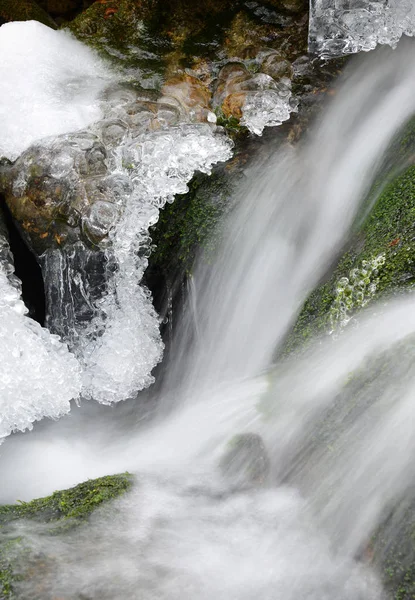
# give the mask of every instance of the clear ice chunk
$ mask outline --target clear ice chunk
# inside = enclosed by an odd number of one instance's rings
[[[262,135],[264,128],[268,126],[278,126],[289,119],[291,113],[297,111],[298,101],[292,96],[290,87],[283,83],[277,83],[274,89],[264,90],[248,93],[242,109],[243,116],[240,122],[244,125],[253,133],[257,135]]]
[[[415,36],[415,3],[411,0],[310,0],[309,50],[326,58],[375,49],[377,44],[386,44],[395,48],[402,35]]]

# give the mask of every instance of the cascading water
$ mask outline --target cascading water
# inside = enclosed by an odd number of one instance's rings
[[[65,536],[49,535],[44,526],[22,523],[1,533],[4,539],[20,535],[32,552],[38,553],[48,565],[17,585],[24,599],[36,598],[39,583],[44,598],[157,599],[210,598],[243,600],[281,598],[292,600],[379,600],[385,596],[374,572],[357,559],[383,515],[406,490],[412,470],[413,444],[411,413],[413,378],[410,360],[389,361],[388,377],[370,379],[350,390],[344,383],[348,376],[407,340],[415,331],[412,296],[376,308],[335,339],[329,336],[303,356],[276,365],[264,375],[306,296],[324,274],[335,254],[339,251],[376,175],[391,140],[415,112],[415,57],[413,45],[371,57],[344,81],[330,109],[302,149],[283,148],[271,156],[268,164],[251,169],[248,183],[240,189],[224,232],[224,242],[211,273],[197,272],[193,302],[199,332],[193,337],[191,324],[184,322],[161,396],[175,396],[174,409],[139,427],[135,425],[128,407],[109,416],[106,408],[72,410],[70,419],[38,427],[32,433],[12,437],[1,448],[2,501],[25,499],[96,475],[128,469],[138,474],[135,489],[114,507],[96,514],[87,528]],[[218,464],[233,435],[243,433],[260,435],[269,452],[271,473],[264,487],[241,487],[219,475]],[[129,229],[132,205],[128,205],[114,232],[114,255],[128,254],[116,274],[125,281],[138,271],[128,253],[134,245]],[[136,161],[137,143],[130,140],[122,150],[133,171],[149,163]],[[131,285],[117,286],[120,299],[115,310],[125,315],[124,294],[137,293],[138,277]],[[197,149],[193,127],[176,130],[180,141]],[[109,364],[113,343],[94,354],[98,369]],[[167,174],[152,171],[139,174],[154,186]],[[122,159],[116,152],[113,167],[122,174]],[[180,165],[167,165],[169,172],[182,173]],[[148,209],[146,224],[153,219],[153,209]],[[113,327],[126,330],[115,318]],[[207,149],[202,164],[211,160]],[[172,147],[161,135],[169,154]],[[134,301],[126,321],[135,310]]]
[[[342,246],[364,198],[373,182],[385,151],[395,135],[414,112],[414,63],[410,60],[402,61],[400,52],[389,56],[385,64],[375,60],[367,70],[363,67],[347,80],[347,93],[327,110],[324,120],[314,134],[313,142],[297,152],[290,148],[284,148],[265,163],[257,167],[263,175],[259,181],[253,176],[237,195],[238,207],[224,235],[225,240],[221,252],[226,258],[204,273],[199,273],[201,280],[197,298],[201,300],[197,309],[198,328],[203,329],[197,349],[190,354],[185,385],[208,390],[220,382],[254,376],[269,367],[273,354],[283,340],[303,303]],[[176,380],[182,381],[181,365]],[[175,386],[175,382],[170,380],[168,385]]]

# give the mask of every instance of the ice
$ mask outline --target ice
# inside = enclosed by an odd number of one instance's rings
[[[161,358],[163,347],[159,331],[159,318],[152,304],[150,292],[140,283],[152,248],[148,230],[158,219],[159,210],[178,193],[185,193],[195,170],[209,173],[213,163],[230,159],[232,143],[213,123],[189,123],[176,107],[121,82],[95,54],[66,33],[53,31],[37,22],[4,24],[0,29],[1,73],[6,93],[0,101],[0,153],[14,160],[12,189],[15,196],[38,195],[53,219],[65,225],[54,235],[61,247],[48,248],[41,258],[45,287],[48,329],[66,342],[81,366],[83,386],[82,396],[107,404],[129,398],[153,382],[151,371]]]
[[[286,83],[280,82],[273,87],[276,89],[267,89],[249,93],[247,96],[242,109],[243,116],[240,122],[244,125],[253,133],[260,136],[266,126],[278,126],[289,119],[291,112],[297,111],[298,101],[292,96],[288,79]]]
[[[122,123],[129,121],[126,109],[115,102],[107,105],[105,118],[94,125],[93,130],[52,138],[32,147],[20,157],[17,163],[19,175],[14,183],[15,192],[24,195],[31,180],[34,164],[44,179],[45,191],[51,191],[60,185],[60,201],[59,210],[72,225],[80,224],[83,240],[45,253],[42,258],[48,314],[47,321],[49,328],[67,342],[83,367],[83,395],[106,404],[130,398],[153,382],[152,370],[162,357],[163,347],[160,337],[158,316],[153,306],[149,291],[140,284],[152,249],[148,228],[158,221],[159,210],[177,194],[186,192],[188,183],[196,170],[208,173],[215,162],[227,160],[231,155],[232,142],[208,123],[191,124],[185,123],[153,131],[141,126],[124,128],[121,135],[105,137],[108,132],[108,123],[114,123],[116,114]]]
[[[20,296],[20,282],[14,274],[12,259],[8,243],[0,222],[0,361],[1,365],[0,378],[0,442],[13,431],[31,429],[33,422],[44,417],[57,418],[69,412],[70,408],[70,400],[78,398],[81,387],[80,368],[74,356],[68,352],[67,347],[54,335],[27,316],[27,310]]]
[[[0,27],[0,79],[2,87],[0,102],[0,155],[13,160],[33,142],[45,137],[81,129],[102,117],[98,96],[113,76],[95,53],[79,42],[65,31],[55,31],[36,21],[6,23]]]
[[[178,193],[184,193],[188,190],[187,185],[196,170],[208,173],[215,162],[227,160],[231,155],[231,143],[223,136],[214,135],[210,126],[206,124],[184,124],[161,131],[145,133],[134,139],[128,139],[118,148],[115,158],[116,166],[113,176],[117,173],[120,178],[112,180],[118,183],[124,179],[126,192],[123,199],[124,206],[121,218],[109,232],[110,247],[107,253],[111,260],[113,273],[107,277],[107,291],[99,304],[99,309],[89,325],[89,331],[101,330],[101,336],[87,336],[87,344],[81,342],[84,371],[84,394],[104,403],[114,402],[128,398],[153,382],[152,369],[161,359],[163,348],[159,332],[159,320],[151,301],[151,294],[140,283],[147,265],[151,249],[151,240],[147,231],[158,219],[159,210]]]
[[[372,50],[379,44],[387,44],[395,48],[403,34],[410,36],[415,35],[415,3],[411,0],[311,0],[310,15],[309,44],[310,51],[317,53],[327,58],[340,55]]]

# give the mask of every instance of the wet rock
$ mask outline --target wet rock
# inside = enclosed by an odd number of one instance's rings
[[[269,3],[277,8],[281,9],[286,10],[293,13],[300,13],[308,10],[308,4],[307,0],[269,0]]]
[[[260,485],[266,482],[270,469],[270,462],[267,451],[261,437],[257,434],[249,433],[235,435],[229,443],[226,451],[220,462],[220,469],[223,475],[229,482],[238,487],[243,487],[256,485]]]
[[[270,76],[275,80],[278,80],[284,77],[291,79],[294,73],[293,68],[290,62],[277,53],[272,53],[267,56],[261,65],[261,71],[266,74]]]
[[[246,92],[235,92],[227,96],[222,104],[222,111],[226,118],[234,117],[239,120],[241,119],[243,114],[242,110],[244,106],[247,96]]]
[[[179,74],[166,81],[162,88],[162,95],[175,99],[186,113],[190,116],[192,120],[203,121],[206,114],[209,109],[211,97],[211,92],[205,84],[197,78],[187,74]]]
[[[251,74],[242,62],[230,62],[223,67],[219,72],[213,97],[213,106],[220,106],[228,96],[235,93],[239,93],[242,89],[241,85],[251,78]]]
[[[33,146],[25,152],[10,166],[6,166],[1,169],[1,180],[6,202],[13,217],[22,229],[29,244],[36,254],[40,255],[47,249],[78,241],[81,234],[81,219],[94,203],[102,199],[102,194],[99,190],[99,183],[107,173],[107,160],[106,149],[97,136],[90,133],[78,133],[58,137]]]

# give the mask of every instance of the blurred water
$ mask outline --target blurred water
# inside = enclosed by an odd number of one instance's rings
[[[328,336],[303,355],[273,365],[273,358],[309,292],[317,284],[344,243],[396,133],[415,112],[415,54],[412,45],[399,52],[383,52],[370,57],[348,75],[331,106],[301,149],[284,148],[250,171],[248,184],[240,189],[224,232],[224,242],[213,265],[197,270],[191,299],[192,313],[183,322],[159,402],[161,409],[152,419],[128,404],[112,409],[83,407],[58,423],[37,427],[33,433],[12,437],[0,450],[1,500],[25,499],[96,476],[128,469],[137,474],[135,489],[115,505],[97,512],[88,527],[63,536],[49,536],[41,525],[20,524],[2,535],[21,535],[35,554],[40,552],[47,565],[20,584],[21,598],[45,598],[155,599],[178,598],[249,600],[256,598],[369,600],[386,598],[376,574],[362,559],[376,526],[408,489],[414,465],[412,336],[415,332],[414,300],[412,295],[371,308],[354,327],[346,327],[337,340]],[[269,454],[270,474],[261,484],[235,487],[217,467],[233,435],[250,432],[261,436]]]

